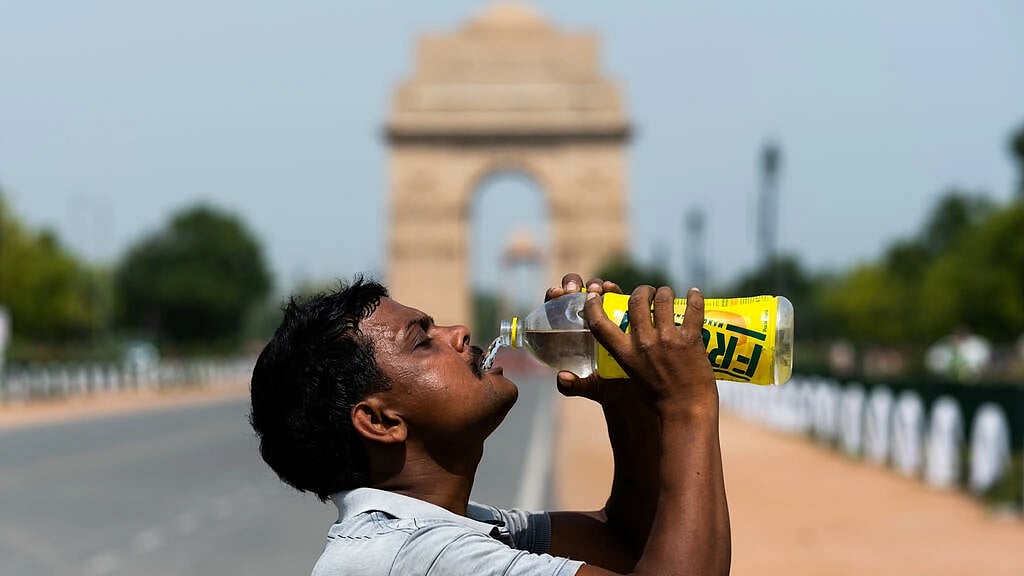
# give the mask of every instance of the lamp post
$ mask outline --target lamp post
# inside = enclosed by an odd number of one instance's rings
[[[781,165],[781,150],[775,142],[768,142],[763,146],[761,154],[761,181],[758,228],[758,238],[760,257],[760,265],[770,272],[772,285],[772,289],[777,291],[779,287],[777,264],[778,185],[778,175]]]
[[[689,276],[686,280],[686,284],[696,286],[702,289],[707,289],[707,264],[705,258],[704,240],[705,236],[705,216],[703,210],[699,208],[693,208],[684,216],[684,225],[686,240],[684,248],[686,256],[686,271]]]

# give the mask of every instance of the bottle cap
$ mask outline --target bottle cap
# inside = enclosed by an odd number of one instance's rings
[[[499,334],[503,346],[517,348],[521,346],[519,330],[519,324],[518,317],[514,317],[510,320],[502,320],[500,325]]]

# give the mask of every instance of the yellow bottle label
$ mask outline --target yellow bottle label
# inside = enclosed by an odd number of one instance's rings
[[[717,378],[765,385],[774,384],[776,335],[776,325],[778,314],[778,298],[774,296],[756,296],[741,298],[705,299],[705,310],[702,335],[712,367]],[[628,301],[630,296],[606,292],[603,296],[604,312],[625,332],[629,333]],[[603,378],[624,378],[628,376],[606,349],[598,343],[596,373]],[[674,309],[676,325],[681,325],[686,307],[686,299],[675,299]]]

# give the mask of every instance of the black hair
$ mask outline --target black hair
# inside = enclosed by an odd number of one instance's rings
[[[262,458],[284,482],[303,492],[312,491],[322,500],[339,491],[365,486],[368,481],[368,455],[351,421],[351,408],[372,393],[390,389],[390,384],[375,362],[372,341],[359,330],[359,322],[373,313],[388,290],[377,282],[357,276],[349,286],[340,283],[336,290],[303,298],[292,297],[284,308],[282,322],[257,359],[252,376],[250,422],[259,440]]]

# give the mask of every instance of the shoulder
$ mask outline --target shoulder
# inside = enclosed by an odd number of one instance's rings
[[[351,517],[332,526],[328,532],[324,549],[313,570],[313,576],[340,576],[344,575],[377,576],[424,573],[425,567],[439,566],[437,574],[455,573],[441,567],[450,559],[479,555],[489,550],[509,548],[484,534],[453,522],[437,519],[399,518],[382,511],[369,511]]]
[[[313,576],[338,576],[350,574],[364,576],[415,574],[456,576],[461,575],[476,576],[528,574],[537,575],[568,576],[575,573],[581,563],[514,549],[488,535],[455,522],[439,519],[400,519],[381,512],[369,512],[351,518],[331,528],[325,549],[313,571]]]
[[[379,511],[368,511],[346,519],[331,526],[327,535],[324,549],[313,570],[312,576],[364,575],[373,576],[390,574],[390,567],[395,557],[409,537],[417,528],[415,520],[401,519]]]
[[[537,512],[529,512],[518,509],[503,509],[488,505],[470,501],[467,511],[467,516],[476,520],[498,526],[502,532],[508,535],[512,547],[537,553],[548,553],[550,546],[550,539],[551,527],[549,514],[543,511]]]
[[[564,558],[556,558],[546,554],[537,554],[511,547],[498,539],[496,535],[489,535],[455,524],[441,522],[421,526],[411,534],[395,559],[393,574],[420,574],[454,576],[512,576],[519,575],[542,576],[568,576],[575,574],[581,563]]]

